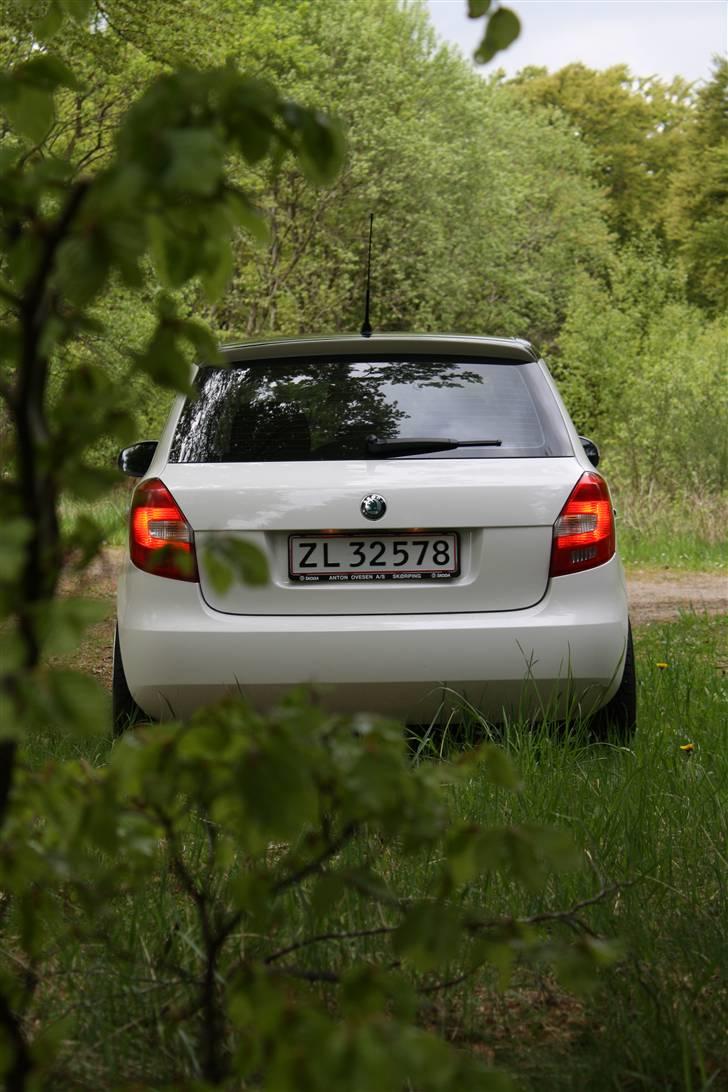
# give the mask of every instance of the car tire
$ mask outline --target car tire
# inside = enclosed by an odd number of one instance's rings
[[[593,716],[590,725],[590,732],[594,740],[601,742],[611,742],[626,745],[630,743],[636,731],[637,713],[637,690],[633,643],[631,627],[628,622],[628,636],[623,675],[618,689],[608,703]]]
[[[118,626],[115,631],[113,659],[112,686],[112,723],[114,736],[119,736],[130,727],[142,720],[148,719],[141,708],[136,703],[129,690],[122,662],[118,632]]]

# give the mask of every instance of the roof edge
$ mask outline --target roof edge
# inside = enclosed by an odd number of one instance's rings
[[[397,351],[455,353],[466,351],[471,355],[525,361],[537,361],[540,355],[527,340],[516,338],[483,337],[458,334],[436,334],[378,333],[366,338],[359,335],[327,335],[290,338],[276,338],[254,341],[225,344],[220,347],[222,353],[231,363],[247,359],[302,356],[312,353],[326,353],[332,355],[347,355],[352,353]]]

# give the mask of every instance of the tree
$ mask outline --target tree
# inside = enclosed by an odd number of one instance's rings
[[[723,316],[706,323],[704,314],[686,299],[684,279],[675,260],[666,257],[654,239],[647,238],[625,247],[612,268],[608,286],[583,276],[574,288],[560,336],[560,355],[557,365],[560,387],[578,428],[596,439],[603,449],[604,461],[614,487],[642,497],[654,491],[664,498],[723,492],[728,484],[728,407],[725,346],[728,340],[728,327]]]
[[[610,223],[623,241],[635,233],[659,229],[664,195],[689,127],[693,97],[691,86],[679,76],[668,84],[654,77],[633,77],[626,65],[616,65],[602,71],[593,70],[580,63],[573,63],[552,74],[545,68],[527,67],[508,83],[518,97],[566,117],[575,134],[595,151],[594,175],[609,197],[608,214]]]
[[[346,164],[331,188],[313,189],[293,160],[280,166],[235,162],[230,176],[255,200],[269,233],[267,242],[239,233],[219,277],[229,287],[212,305],[192,284],[176,291],[181,316],[205,315],[220,338],[358,329],[361,322],[363,239],[369,212],[375,210],[374,318],[377,329],[450,329],[529,337],[546,348],[554,343],[576,272],[603,273],[611,251],[603,218],[603,202],[590,178],[592,157],[563,123],[551,124],[475,74],[458,55],[438,46],[423,9],[380,0],[354,6],[346,0],[327,0],[326,4],[286,3],[283,20],[280,0],[239,0],[228,6],[207,0],[141,6],[123,0],[103,0],[101,32],[83,38],[83,28],[67,21],[53,38],[54,53],[78,70],[81,87],[59,91],[56,122],[44,141],[44,150],[69,157],[76,170],[101,170],[113,148],[109,137],[129,95],[178,59],[216,65],[229,54],[242,57],[253,75],[269,74],[289,97],[313,103],[340,119],[349,136]],[[89,331],[65,350],[79,361],[94,362],[101,352],[114,375],[125,373],[124,344],[140,350],[154,323],[154,272],[142,262],[142,285],[130,292],[114,281],[93,306],[98,319],[125,332],[124,338],[103,341]],[[136,416],[140,435],[154,435],[161,426],[168,402],[137,372],[120,391],[121,405]],[[30,57],[33,48],[32,21],[26,13],[19,32],[8,38],[7,57]],[[96,457],[111,460],[113,442],[99,438]]]
[[[256,64],[266,65],[287,92],[317,103],[340,118],[348,134],[349,151],[345,167],[331,190],[312,192],[292,167],[271,176],[261,173],[249,179],[272,228],[267,250],[258,252],[244,239],[236,249],[232,287],[209,315],[224,337],[358,329],[361,321],[362,247],[369,210],[375,210],[374,316],[377,329],[458,329],[532,337],[546,343],[554,341],[571,278],[578,268],[603,269],[610,251],[599,196],[589,177],[592,160],[564,124],[550,125],[474,74],[452,51],[438,47],[422,9],[400,9],[388,0],[353,7],[344,0],[292,8],[287,22],[288,34],[306,43],[307,65],[295,64],[269,30],[276,3],[259,3],[245,23],[246,40],[254,38]],[[161,25],[154,33],[155,42],[164,39]]]
[[[690,127],[670,183],[664,215],[666,235],[677,245],[681,261],[686,272],[690,299],[717,314],[724,312],[728,303],[728,60],[716,58],[712,77],[698,93]]]

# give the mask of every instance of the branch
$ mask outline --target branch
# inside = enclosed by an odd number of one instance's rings
[[[427,994],[451,988],[461,983],[474,975],[480,968],[476,967],[451,979],[439,982],[429,986],[422,986],[418,987],[418,992],[422,994]]]
[[[344,941],[379,935],[390,934],[396,930],[397,926],[381,926],[381,927],[343,932],[332,932],[319,934],[292,944],[271,954],[264,959],[264,964],[268,965],[293,952],[315,944],[330,941]]]
[[[320,870],[322,865],[337,854],[353,837],[358,826],[354,823],[349,823],[343,830],[339,838],[328,846],[314,859],[297,871],[284,878],[272,887],[272,894],[277,895],[291,887],[296,886],[309,876]]]
[[[25,1092],[27,1081],[33,1066],[27,1042],[24,1035],[21,1021],[11,1008],[6,997],[0,992],[0,1027],[4,1030],[12,1052],[12,1059],[10,1067],[5,1072],[5,1087],[8,1092]]]
[[[272,975],[295,978],[306,981],[311,983],[324,982],[332,984],[339,984],[341,981],[341,976],[334,972],[322,970],[308,970],[296,967],[283,967],[279,968],[273,968],[268,972]]]
[[[35,275],[31,280],[23,295],[22,306],[24,314],[32,320],[37,320],[37,309],[42,305],[58,247],[65,238],[74,219],[91,185],[90,179],[83,179],[78,181],[70,188],[68,198],[60,214],[46,237],[40,261]]]
[[[603,901],[609,897],[637,883],[637,879],[602,887],[595,895],[581,900],[565,910],[557,911],[546,911],[526,917],[520,918],[509,917],[480,921],[474,918],[465,925],[470,932],[477,932],[483,929],[489,929],[518,926],[543,924],[549,922],[561,922],[576,930],[580,930],[592,936],[598,936],[590,926],[578,916],[580,911]]]
[[[180,854],[174,829],[168,816],[156,808],[157,814],[168,838],[173,869],[197,909],[204,946],[204,972],[200,983],[199,1008],[202,1012],[203,1034],[201,1043],[202,1053],[202,1076],[212,1084],[219,1085],[224,1075],[225,1065],[222,1052],[223,1020],[217,997],[217,960],[222,946],[229,932],[225,926],[215,934],[211,924],[208,895],[195,882]]]

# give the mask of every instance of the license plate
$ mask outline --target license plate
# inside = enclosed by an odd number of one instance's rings
[[[346,582],[394,580],[427,580],[450,579],[459,574],[459,544],[457,534],[451,532],[401,533],[371,534],[294,535],[289,537],[289,576],[293,581],[314,583],[323,581]]]

